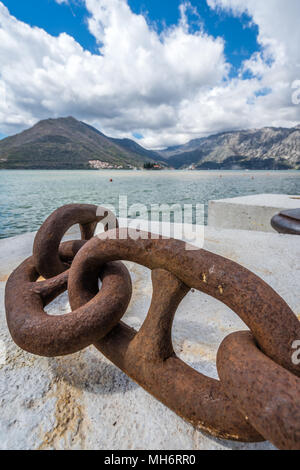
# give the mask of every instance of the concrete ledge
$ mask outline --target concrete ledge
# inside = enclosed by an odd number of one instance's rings
[[[4,303],[5,280],[13,269],[31,254],[34,233],[10,239],[0,241],[0,262],[2,281],[0,285],[0,342],[5,348],[0,367],[0,449],[7,449],[159,449],[163,450],[230,449],[273,449],[270,443],[246,444],[216,439],[196,430],[148,394],[108,361],[92,346],[83,351],[66,357],[49,359],[34,356],[21,350],[12,342],[6,325]],[[272,286],[287,302],[300,317],[300,245],[297,237],[268,233],[231,230],[218,230],[206,226],[204,248],[229,258],[252,270]],[[176,314],[173,330],[173,341],[176,352],[183,360],[202,373],[217,378],[215,360],[219,344],[229,333],[246,328],[243,322],[225,305],[197,291],[190,292],[182,302]],[[126,323],[137,329],[141,326],[151,301],[152,289],[149,270],[132,263],[126,263],[131,273],[134,288],[132,300],[124,319]],[[49,314],[60,314],[70,311],[67,295],[63,294],[46,308]],[[74,237],[75,231],[68,235]]]
[[[248,196],[217,200],[213,200],[209,202],[208,213],[208,225],[214,227],[226,229],[253,230],[267,232],[275,232],[270,223],[273,216],[282,210],[300,208],[300,196],[295,196],[272,194],[260,194],[258,195]]]

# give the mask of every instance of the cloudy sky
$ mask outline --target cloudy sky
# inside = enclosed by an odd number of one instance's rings
[[[226,130],[268,126],[293,126],[300,123],[300,0],[294,0],[22,0],[0,0],[0,137],[13,134],[29,127],[41,119],[71,115],[92,125],[111,136],[133,138],[146,148],[159,148],[184,143],[194,138]]]

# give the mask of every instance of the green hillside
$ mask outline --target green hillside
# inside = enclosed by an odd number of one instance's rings
[[[121,140],[111,139],[92,127],[71,117],[65,118],[49,119],[38,122],[35,126],[16,135],[0,140],[0,169],[86,169],[92,166],[89,162],[105,162],[116,167],[128,168],[133,167],[142,167],[145,162],[153,161],[155,154],[144,149],[134,142],[127,139]]]

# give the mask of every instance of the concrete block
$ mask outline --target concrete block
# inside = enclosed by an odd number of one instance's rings
[[[270,223],[273,216],[282,210],[300,208],[300,196],[292,196],[280,194],[260,194],[258,195],[248,196],[209,201],[208,212],[208,225],[213,227],[225,229],[252,230],[266,232],[275,232]]]

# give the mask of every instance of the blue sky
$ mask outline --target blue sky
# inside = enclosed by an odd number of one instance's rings
[[[242,63],[246,59],[250,58],[253,53],[260,50],[260,46],[257,42],[258,27],[250,23],[251,19],[246,13],[239,17],[234,17],[230,14],[219,11],[217,12],[209,8],[205,0],[194,0],[190,2],[196,8],[200,17],[193,15],[189,15],[191,27],[194,32],[198,27],[198,22],[201,21],[206,32],[215,37],[222,37],[225,41],[225,53],[228,60],[233,67],[232,75],[236,74]],[[156,22],[158,29],[164,23],[170,26],[177,23],[179,19],[179,0],[169,0],[165,1],[157,0],[148,0],[144,1],[134,0],[128,1],[135,13],[147,12],[147,16],[151,21]]]
[[[267,0],[154,0],[0,0],[0,137],[13,134],[29,127],[41,119],[71,115],[92,125],[108,135],[133,138],[149,149],[184,143],[191,139],[229,130],[268,126],[292,127],[300,122],[300,107],[292,103],[292,93],[300,79],[300,29],[298,23],[300,12],[300,0]]]
[[[71,0],[70,4],[59,4],[52,0],[4,0],[3,2],[9,9],[12,15],[32,26],[37,26],[42,28],[52,35],[58,35],[62,32],[66,32],[75,38],[84,48],[97,54],[97,44],[95,38],[89,33],[86,22],[88,13],[83,3],[79,0]],[[200,17],[189,13],[191,31],[198,29],[200,20],[206,32],[215,37],[222,37],[225,41],[225,54],[227,59],[232,66],[231,76],[236,75],[243,61],[251,57],[254,52],[261,50],[257,41],[258,27],[251,22],[251,18],[245,13],[240,17],[234,17],[226,12],[216,11],[209,8],[205,0],[192,0],[191,4],[196,7]],[[160,33],[165,25],[169,26],[177,24],[179,19],[179,10],[180,0],[129,0],[128,2],[133,12],[138,14],[142,13]]]

